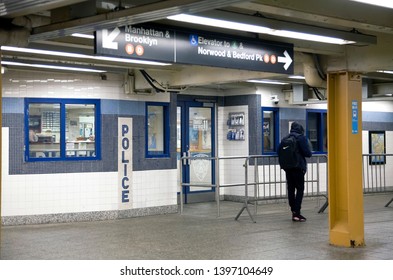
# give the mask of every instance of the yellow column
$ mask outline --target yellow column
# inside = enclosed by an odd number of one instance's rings
[[[349,247],[364,246],[364,219],[363,200],[362,177],[362,106],[362,93],[361,76],[355,73],[347,72],[341,72],[337,73],[329,73],[328,79],[328,180],[330,245]]]

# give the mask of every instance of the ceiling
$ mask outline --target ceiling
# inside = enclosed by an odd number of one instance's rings
[[[94,55],[94,40],[69,36],[74,33],[80,33],[93,35],[96,30],[134,24],[151,22],[173,26],[179,26],[194,29],[206,29],[228,35],[233,35],[294,44],[294,75],[303,75],[318,72],[320,77],[309,86],[324,88],[324,84],[320,73],[345,70],[361,72],[370,84],[387,85],[393,84],[393,75],[378,73],[377,70],[393,70],[393,10],[359,3],[348,0],[327,0],[323,1],[307,0],[298,1],[286,0],[265,0],[241,1],[219,0],[215,1],[201,0],[169,0],[165,1],[149,0],[43,0],[0,0],[0,45],[62,51],[89,55],[88,57],[78,58],[16,52],[9,50],[2,50],[2,60],[10,60],[35,63],[46,63],[81,66],[85,65],[110,72],[125,73],[137,69],[145,69],[151,76],[160,77],[159,83],[171,87],[196,86],[205,86],[235,89],[247,79],[269,79],[288,80],[288,75],[235,69],[228,69],[202,66],[180,65],[154,66],[121,62],[102,62],[90,58]],[[165,19],[169,16],[184,13],[199,13],[216,9],[222,10],[265,19],[271,19],[290,24],[302,24],[311,28],[318,27],[370,35],[376,37],[376,44],[359,45],[337,45],[271,36],[253,33],[179,23]],[[141,88],[148,85],[141,80],[137,86]]]

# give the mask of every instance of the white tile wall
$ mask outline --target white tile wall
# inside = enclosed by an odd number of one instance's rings
[[[155,171],[141,171],[133,173],[133,202],[134,208],[140,208],[161,206],[170,205],[177,205],[177,170],[157,170]]]
[[[248,106],[235,106],[219,107],[218,112],[218,157],[235,156],[246,156],[249,154],[248,149],[249,134],[248,119]],[[220,161],[220,184],[244,183],[244,159],[229,159]],[[245,141],[233,141],[227,140],[227,136],[228,128],[227,121],[230,113],[234,113],[237,112],[245,112],[245,124],[244,128],[245,132]],[[238,194],[240,191],[244,196],[244,187],[223,187],[220,191],[221,194]]]
[[[3,128],[2,168],[3,172],[2,181],[2,194],[1,207],[3,216],[49,214],[94,211],[109,211],[118,209],[118,199],[117,172],[91,173],[56,174],[24,175],[8,175],[9,144],[8,128]],[[74,98],[90,98],[124,100],[147,101],[170,102],[169,94],[162,93],[150,96],[138,95],[125,95],[123,85],[123,75],[107,74],[107,80],[102,80],[98,74],[64,74],[60,73],[15,71],[9,70],[3,77],[3,97],[23,98],[27,97]],[[134,172],[133,177],[133,202],[134,208],[163,206],[177,204],[177,170],[152,171]]]
[[[95,173],[89,173],[57,174],[9,175],[8,169],[9,147],[9,130],[6,126],[2,131],[3,138],[2,149],[2,216],[31,215],[81,212],[118,210],[119,195],[117,183],[118,176],[117,172]],[[155,207],[177,204],[177,170],[133,171],[132,194],[134,208]]]
[[[72,213],[81,212],[118,210],[118,199],[117,172],[109,172],[105,173],[84,173],[62,174],[18,175],[3,175],[2,212],[2,216],[52,214],[59,213]],[[160,171],[150,171],[134,172],[133,176],[132,191],[132,195],[134,208],[157,207],[177,204],[176,171],[158,170]]]
[[[3,76],[3,97],[9,97],[22,98],[26,97],[39,98],[84,98],[105,99],[126,100],[145,101],[170,102],[170,95],[166,93],[155,94],[150,96],[144,95],[124,94],[124,75],[106,74],[108,80],[102,80],[99,74],[81,74],[72,73],[66,74],[60,73],[15,71],[9,70]]]
[[[85,173],[63,174],[15,175],[6,175],[3,181],[3,193],[2,216],[28,215],[83,212],[90,211],[96,211],[117,210],[117,173],[112,172],[110,173]]]

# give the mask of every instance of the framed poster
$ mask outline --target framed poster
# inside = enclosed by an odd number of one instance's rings
[[[373,165],[382,164],[386,164],[386,156],[384,155],[386,152],[386,142],[385,131],[369,131],[369,153],[372,154],[382,154],[373,156],[375,155],[370,156],[369,161],[369,163]]]

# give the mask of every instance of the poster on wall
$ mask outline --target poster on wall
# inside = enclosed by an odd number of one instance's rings
[[[369,131],[369,153],[373,155],[369,158],[369,163],[373,165],[384,164],[386,164],[386,156],[384,155],[386,152],[386,142],[385,131]],[[374,157],[374,154],[378,154],[376,155]]]

